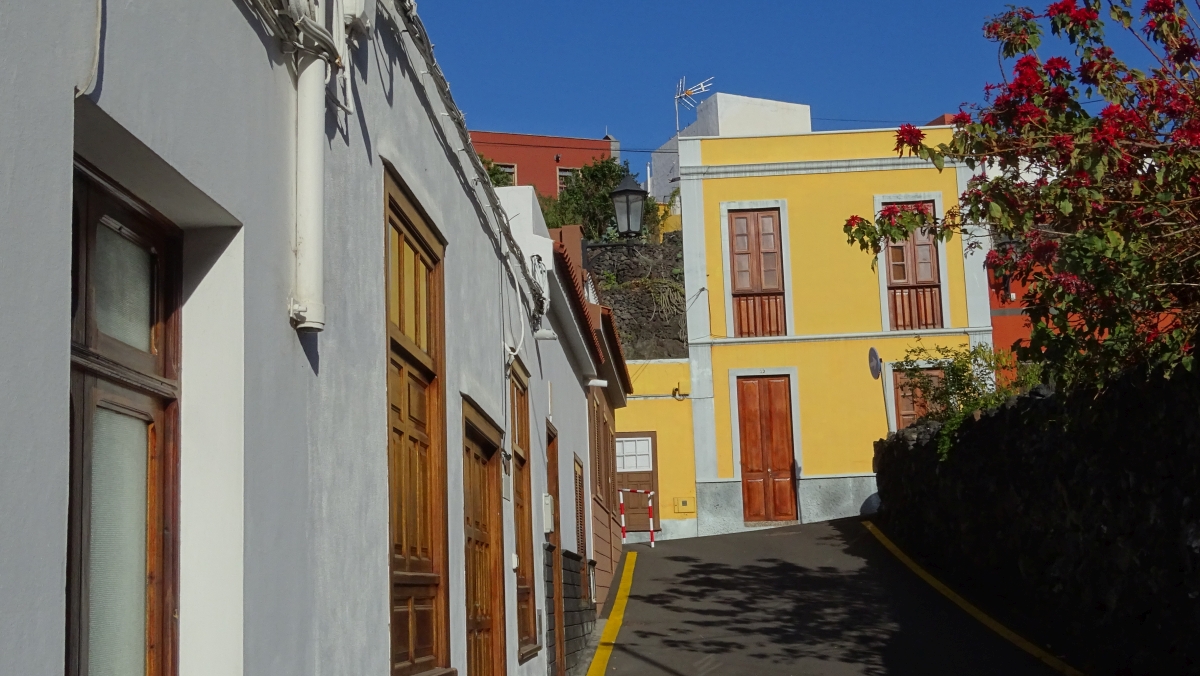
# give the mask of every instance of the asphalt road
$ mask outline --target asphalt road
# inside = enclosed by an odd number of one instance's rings
[[[654,550],[639,544],[631,592],[607,672],[613,676],[938,675],[1036,675],[1057,673],[971,618],[901,564],[856,520],[839,521],[661,543]]]

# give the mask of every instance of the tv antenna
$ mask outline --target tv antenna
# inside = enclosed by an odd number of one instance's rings
[[[686,76],[678,82],[675,98],[675,105],[676,127],[677,135],[680,130],[679,110],[680,102],[689,109],[694,110],[698,104],[694,96],[712,90],[713,76],[697,84],[690,87],[686,85]]]

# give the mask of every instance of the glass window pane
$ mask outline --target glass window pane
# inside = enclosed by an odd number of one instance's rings
[[[388,316],[390,323],[400,326],[401,282],[400,268],[401,244],[401,238],[399,233],[393,225],[389,225],[388,286]]]
[[[774,220],[772,216],[762,216],[759,221],[760,231],[760,244],[763,250],[775,251],[776,247]]]
[[[778,253],[764,253],[762,256],[762,287],[766,290],[774,290],[780,288]]]
[[[88,656],[89,676],[128,676],[145,673],[146,541],[147,459],[149,426],[144,421],[104,409],[97,409],[94,416],[90,500],[90,519],[87,575],[88,593]]]
[[[429,336],[429,318],[428,297],[429,293],[428,284],[430,271],[423,260],[418,260],[418,266],[416,284],[416,298],[417,306],[416,310],[418,322],[417,337],[416,342],[422,350],[428,350]]]
[[[93,281],[97,327],[105,334],[143,351],[149,351],[151,341],[153,260],[150,252],[103,224],[97,227],[95,259],[93,265]]]
[[[735,288],[740,290],[750,288],[752,284],[750,268],[750,255],[742,254],[735,255]]]
[[[415,282],[416,272],[416,253],[412,246],[406,241],[404,245],[403,272],[403,323],[401,327],[404,334],[416,341],[416,286]]]

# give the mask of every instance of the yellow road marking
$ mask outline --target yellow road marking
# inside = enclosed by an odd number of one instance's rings
[[[610,657],[623,621],[623,617],[632,583],[634,566],[637,558],[637,552],[627,552],[622,577],[614,600],[614,604],[602,634],[600,642],[587,672],[587,676],[601,676],[605,674]]]
[[[1083,672],[1078,671],[1036,645],[1020,636],[986,614],[942,583],[912,560],[870,521],[863,521],[865,527],[898,559],[912,571],[936,590],[984,625],[1020,648],[1057,671],[1068,676],[1084,676]]]

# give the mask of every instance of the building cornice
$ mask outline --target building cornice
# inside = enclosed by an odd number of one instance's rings
[[[726,165],[685,165],[680,167],[681,179],[709,179],[840,173],[872,171],[887,171],[917,169],[935,169],[933,162],[916,157],[896,157],[892,158],[869,158],[838,160],[823,160],[788,162]],[[957,164],[948,162],[946,168],[955,168]]]
[[[914,338],[960,336],[968,337],[972,335],[991,334],[992,326],[984,327],[963,327],[909,331],[887,331],[852,333],[817,334],[786,336],[756,337],[713,337],[690,341],[689,345],[714,345],[761,344],[866,340],[900,338]]]

